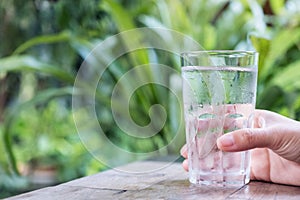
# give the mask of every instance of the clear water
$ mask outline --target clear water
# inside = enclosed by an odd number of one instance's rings
[[[241,68],[229,67],[216,70],[215,66],[211,68],[191,67],[182,67],[183,85],[183,92],[186,128],[186,138],[188,147],[189,167],[190,182],[197,184],[220,185],[243,185],[249,182],[250,166],[250,154],[248,151],[232,153],[224,152],[220,151],[216,145],[217,138],[228,132],[242,128],[252,127],[253,122],[252,115],[254,110],[255,104],[256,84],[257,72],[253,70]]]

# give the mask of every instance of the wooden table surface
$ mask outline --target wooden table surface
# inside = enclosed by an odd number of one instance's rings
[[[277,200],[300,199],[300,187],[289,186],[262,182],[252,181],[249,184],[239,188],[220,188],[204,186],[195,186],[189,183],[187,178],[188,174],[182,168],[180,163],[171,163],[152,161],[144,161],[130,164],[123,167],[118,170],[110,170],[55,186],[41,189],[9,198],[10,200],[29,199],[44,199],[64,199],[62,200],[74,199],[152,199],[214,199],[212,200],[231,199],[241,200],[260,199],[265,200],[272,199]],[[128,171],[134,171],[137,173],[128,173]],[[148,173],[141,173],[146,171]]]

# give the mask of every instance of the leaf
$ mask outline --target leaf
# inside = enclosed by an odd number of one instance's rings
[[[101,41],[98,41],[90,42],[86,40],[79,38],[72,37],[72,40],[70,42],[71,45],[76,52],[84,59],[88,56],[91,52]]]
[[[128,10],[123,9],[120,4],[117,3],[111,0],[103,0],[101,4],[100,3],[100,7],[107,11],[109,13],[110,13],[114,20],[114,21],[121,32],[122,31],[123,31],[131,29],[136,28],[130,15],[128,12]]]
[[[271,81],[271,83],[285,89],[286,90],[293,90],[300,89],[300,79],[299,81],[300,73],[300,60],[299,60],[287,66],[282,70],[279,71],[276,75]]]
[[[70,44],[76,52],[84,58],[88,55],[98,42],[92,43],[82,38],[72,35],[69,31],[65,31],[58,34],[48,35],[38,36],[31,39],[27,41],[21,45],[14,51],[12,55],[15,55],[20,54],[24,52],[30,48],[37,45],[46,44],[58,43],[65,42],[69,42]]]
[[[30,71],[42,73],[52,76],[69,83],[73,83],[75,79],[73,75],[70,74],[70,73],[63,70],[58,67],[45,63],[42,62],[33,57],[28,55],[19,56],[15,55],[17,56],[12,56],[0,59],[0,73],[4,73],[14,71],[20,71],[18,72],[26,71]]]
[[[169,6],[167,5],[171,5],[166,3],[166,2],[162,0],[163,1],[158,1],[157,0],[156,5],[158,9],[161,20],[161,23],[165,25],[163,26],[170,27],[168,28],[172,27],[172,19],[170,15]],[[148,18],[153,18],[154,21],[156,19],[152,17],[151,17]]]
[[[217,38],[216,29],[212,26],[208,24],[204,27],[203,31],[205,36],[206,35],[207,36],[204,41],[203,46],[208,49],[213,49],[216,45]]]
[[[269,39],[259,37],[253,36],[255,35],[250,35],[250,39],[253,46],[258,53],[259,51],[259,55],[258,72],[259,77],[260,75],[260,71],[262,71],[265,65],[265,61],[267,56],[269,52],[270,47],[270,43],[271,43]]]
[[[276,15],[280,14],[283,8],[284,8],[285,0],[270,0],[270,5],[272,10]]]
[[[109,0],[104,0],[101,5],[102,7],[110,13],[120,32],[121,32],[121,33],[117,35],[122,38],[122,41],[128,49],[139,48],[140,50],[143,45],[142,40],[143,42],[143,35],[138,30],[134,31],[134,35],[130,35],[125,33],[123,35],[122,32],[130,30],[135,29],[136,29],[134,22],[132,17],[128,11],[124,9],[118,4],[113,1]],[[133,65],[134,66],[148,63],[149,62],[148,57],[146,51],[138,51],[134,54],[129,54],[130,57]],[[120,45],[122,44],[117,44]]]
[[[144,64],[148,64],[149,60],[146,47],[143,40],[143,34],[140,30],[136,29],[133,18],[128,11],[121,7],[121,5],[113,1],[109,0],[103,0],[100,6],[106,10],[112,17],[120,32],[117,36],[120,41],[118,41],[116,48],[120,49],[124,49],[123,53],[130,51],[129,55],[130,61],[129,65],[133,68]],[[140,99],[142,99],[142,105],[146,111],[147,107],[148,97],[152,95],[151,93],[146,91],[147,92],[139,92],[137,93]],[[137,74],[136,80],[141,80],[152,79],[152,75],[149,69]],[[131,52],[134,49],[139,51]],[[126,45],[124,46],[121,45]]]
[[[13,55],[14,55],[22,53],[31,47],[36,46],[34,45],[45,44],[60,42],[67,41],[71,38],[71,34],[68,32],[62,32],[62,33],[54,35],[47,35],[39,36],[29,40],[18,47],[13,53]]]
[[[268,87],[263,90],[262,94],[259,95],[257,99],[257,108],[263,109],[267,109],[274,108],[276,103],[277,102],[281,100],[284,93],[280,87],[276,86],[273,85],[273,86]]]
[[[177,0],[168,0],[168,5],[170,9],[170,12],[168,12],[169,15],[172,20],[171,19],[172,27],[169,28],[173,28],[178,31],[185,30],[186,33],[192,33],[193,28],[188,14],[186,11],[186,7],[185,2]],[[161,12],[164,12],[162,9]]]
[[[290,48],[290,47],[300,41],[300,28],[296,28],[298,29],[285,29],[281,31],[271,40],[269,52],[266,57],[264,63],[264,65],[261,71],[260,77],[264,78],[267,77],[270,72],[275,65],[276,61],[281,57],[285,55],[286,53]]]

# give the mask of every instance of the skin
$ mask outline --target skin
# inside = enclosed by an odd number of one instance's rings
[[[251,150],[251,180],[258,180],[282,184],[300,186],[300,122],[287,118],[276,113],[264,110],[256,110],[254,116],[254,129],[241,129],[226,134],[217,139],[217,145],[220,150],[228,152],[234,152],[246,150]],[[187,148],[185,144],[181,150],[181,155],[186,158],[182,164],[184,169],[188,171],[187,152]]]

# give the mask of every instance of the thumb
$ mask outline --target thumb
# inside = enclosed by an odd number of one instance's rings
[[[268,134],[264,128],[257,128],[255,129],[243,129],[237,130],[227,134],[223,135],[217,139],[217,145],[220,150],[231,152],[247,150],[255,148],[265,147],[269,147],[272,145],[271,142],[272,140],[270,134]]]

